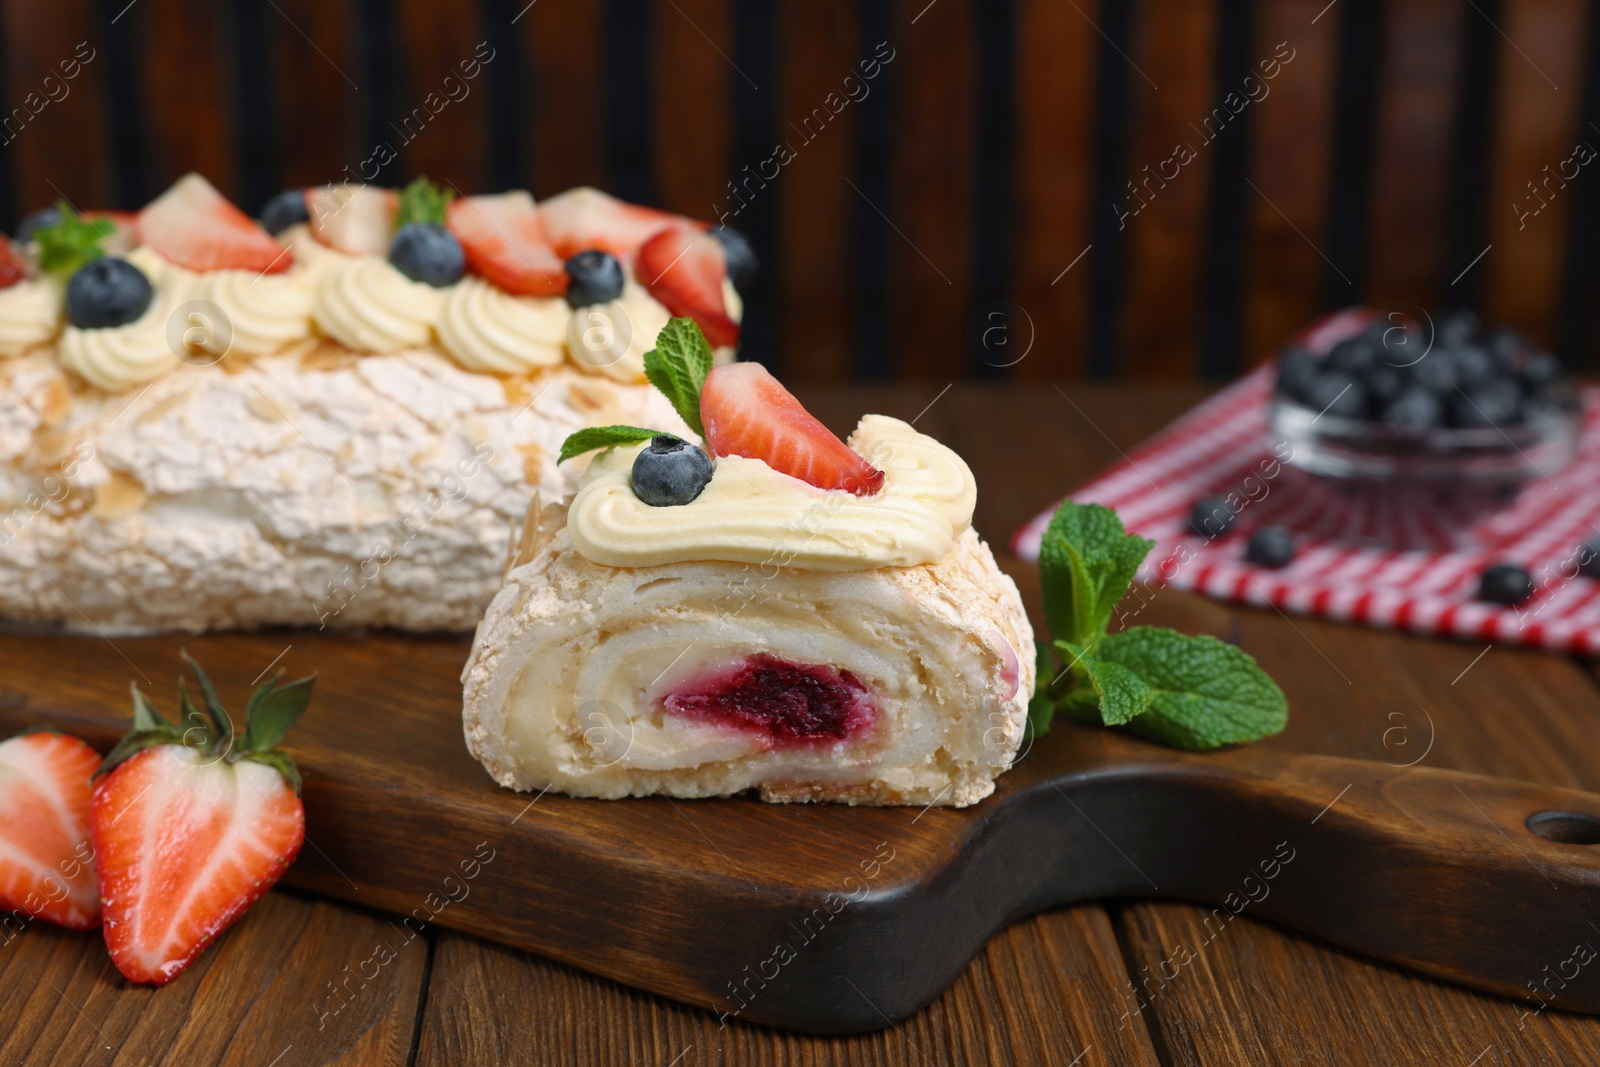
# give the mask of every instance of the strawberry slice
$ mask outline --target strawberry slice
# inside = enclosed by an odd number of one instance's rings
[[[0,742],[0,907],[10,913],[31,915],[72,929],[91,929],[100,924],[100,904],[89,828],[90,780],[101,758],[84,741],[58,733],[38,732]]]
[[[179,682],[183,721],[174,727],[134,687],[134,728],[106,759],[90,807],[90,827],[97,860],[106,944],[119,971],[131,981],[162,985],[172,980],[280,878],[298,855],[305,836],[298,772],[288,756],[272,748],[309,704],[315,676],[281,686],[282,670],[257,690],[250,699],[246,731],[237,738],[206,673],[185,655],[198,681],[209,721],[192,706],[186,686]]]
[[[635,274],[651,294],[674,316],[692,317],[713,347],[732,347],[738,344],[739,326],[728,314],[724,299],[723,279],[726,275],[726,259],[721,243],[707,233],[681,227],[662,231],[646,241],[639,252]]]
[[[25,279],[28,272],[27,261],[8,237],[0,233],[0,290],[8,288]]]
[[[859,496],[873,495],[882,487],[885,477],[810,414],[762,365],[755,363],[732,363],[712,368],[701,394],[700,409],[706,441],[713,456],[735,455],[761,460],[773,469],[823,489],[845,489]]]
[[[90,220],[106,220],[113,224],[114,230],[101,241],[108,254],[115,256],[125,257],[140,245],[140,235],[138,225],[139,213],[133,212],[106,210],[92,210],[84,213],[84,218]]]
[[[498,194],[454,199],[447,208],[447,227],[462,244],[468,268],[506,292],[519,295],[551,297],[565,295],[568,281],[562,258],[553,250],[543,219],[531,195],[524,190]]]
[[[541,202],[540,211],[554,248],[563,261],[582,251],[599,250],[611,253],[625,265],[631,265],[642,245],[651,237],[667,228],[680,227],[705,230],[710,225],[686,217],[625,202],[590,187],[578,187]]]
[[[246,214],[226,199],[204,177],[190,172],[139,213],[137,220],[139,238],[163,258],[195,272],[233,269],[275,274],[290,269],[294,260],[278,242]]]
[[[307,189],[305,194],[310,229],[314,237],[323,244],[351,255],[386,255],[394,232],[394,221],[399,209],[399,198],[396,191],[357,183],[340,183]]]

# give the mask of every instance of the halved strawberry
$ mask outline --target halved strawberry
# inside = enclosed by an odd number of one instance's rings
[[[565,295],[568,282],[562,259],[553,249],[542,217],[531,195],[524,190],[463,198],[452,201],[447,208],[447,227],[462,244],[468,268],[508,293],[549,297]]]
[[[0,743],[0,907],[8,912],[27,914],[73,929],[91,929],[100,924],[100,905],[89,829],[90,781],[101,758],[80,739],[57,733],[35,732]]]
[[[139,213],[137,223],[140,240],[166,259],[195,272],[234,269],[276,274],[290,269],[294,258],[254,220],[226,199],[204,177],[190,172]]]
[[[704,230],[710,225],[680,215],[631,204],[589,187],[579,187],[549,198],[539,205],[553,247],[563,261],[582,251],[594,249],[609,252],[627,265],[631,265],[642,245],[651,237],[667,228],[679,227]]]
[[[105,220],[111,222],[114,227],[113,232],[102,239],[102,244],[108,254],[115,256],[125,257],[140,245],[139,213],[123,211],[103,210],[92,210],[84,213],[84,218],[90,220]]]
[[[166,722],[137,688],[133,688],[134,728],[104,761],[90,810],[90,827],[96,853],[106,944],[119,971],[131,981],[161,985],[173,979],[277,881],[297,857],[305,836],[298,770],[288,756],[273,747],[307,708],[315,676],[280,686],[281,670],[250,698],[246,732],[237,737],[210,681],[198,664],[184,655],[198,682],[209,721],[196,710],[180,680],[181,722],[175,726]]]
[[[319,242],[352,255],[386,255],[393,235],[395,218],[399,208],[399,196],[394,190],[354,183],[341,183],[308,188],[305,192],[310,231]]]
[[[700,411],[708,447],[713,456],[737,455],[761,460],[775,470],[823,489],[845,489],[861,497],[878,492],[886,477],[819,422],[759,363],[732,363],[712,368],[700,395]]]
[[[727,313],[722,282],[726,274],[726,259],[721,243],[707,233],[680,227],[662,231],[648,240],[640,249],[635,274],[651,294],[674,315],[694,318],[713,347],[736,347],[739,337],[739,326]]]
[[[28,269],[26,260],[8,237],[0,233],[0,290],[8,288],[26,278]]]

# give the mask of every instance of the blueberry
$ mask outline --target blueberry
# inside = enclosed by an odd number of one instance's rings
[[[88,263],[73,274],[67,285],[65,299],[68,320],[74,327],[89,329],[120,326],[138,319],[149,308],[155,291],[146,276],[132,263],[120,258],[103,258]]]
[[[1208,496],[1200,499],[1192,506],[1188,523],[1189,529],[1198,536],[1210,539],[1224,535],[1232,528],[1236,519],[1236,515],[1222,496]]]
[[[1326,358],[1328,369],[1358,373],[1378,361],[1383,352],[1382,343],[1365,336],[1359,336],[1339,342],[1329,352]]]
[[[31,241],[37,230],[57,225],[63,219],[59,207],[51,206],[34,211],[23,217],[16,231],[16,241],[21,242]]]
[[[1580,575],[1592,578],[1600,578],[1600,536],[1590,540],[1579,546],[1577,557]]]
[[[1360,382],[1364,386],[1368,401],[1374,411],[1380,413],[1406,389],[1406,376],[1399,368],[1379,362],[1368,367],[1360,376]]]
[[[1454,349],[1453,360],[1457,383],[1462,389],[1469,392],[1484,386],[1497,377],[1499,370],[1493,357],[1487,349],[1476,345],[1466,345]]]
[[[1537,351],[1529,354],[1519,367],[1519,376],[1528,392],[1534,393],[1563,379],[1565,375],[1561,364],[1556,357],[1547,352]]]
[[[410,279],[436,287],[447,286],[459,280],[465,270],[465,255],[459,240],[439,224],[417,222],[402,226],[392,240],[388,256],[389,262],[401,273]]]
[[[586,250],[578,253],[564,263],[569,279],[566,300],[573,309],[610,302],[622,294],[625,282],[623,268],[615,256],[601,250]]]
[[[1486,339],[1490,350],[1494,357],[1505,366],[1512,367],[1520,365],[1528,347],[1526,339],[1518,332],[1508,327],[1501,327],[1489,333]]]
[[[727,276],[740,293],[747,293],[757,274],[759,265],[758,260],[749,242],[740,231],[719,225],[709,232],[722,244],[726,265]]]
[[[1310,384],[1304,396],[1304,402],[1322,415],[1347,418],[1361,418],[1366,408],[1366,392],[1363,386],[1348,374],[1330,371],[1318,375]]]
[[[264,229],[275,235],[295,224],[309,221],[309,213],[306,202],[304,189],[290,189],[276,194],[265,204],[261,212],[260,221]]]
[[[674,436],[662,434],[654,437],[649,446],[639,453],[632,467],[631,480],[635,495],[649,506],[675,506],[687,504],[699,496],[712,477],[713,463],[703,450]]]
[[[1497,563],[1486,568],[1482,574],[1477,596],[1481,600],[1514,607],[1533,596],[1534,584],[1531,576],[1525,568],[1507,563]]]
[[[1456,426],[1466,428],[1498,427],[1521,423],[1523,419],[1520,390],[1514,384],[1501,378],[1473,391],[1458,393],[1451,402],[1452,423]]]
[[[1318,371],[1321,362],[1307,350],[1297,346],[1284,349],[1279,358],[1276,386],[1277,393],[1297,399]]]
[[[1420,386],[1442,395],[1454,393],[1457,383],[1457,364],[1452,351],[1436,347],[1431,350],[1412,367],[1412,377]]]
[[[1438,319],[1436,341],[1446,348],[1454,348],[1468,345],[1477,337],[1480,326],[1478,318],[1471,310],[1464,308],[1456,308],[1447,312]]]
[[[1443,423],[1444,405],[1438,395],[1424,388],[1412,386],[1384,409],[1381,418],[1385,425],[1397,430],[1418,432],[1433,429]]]
[[[1262,567],[1280,568],[1288,565],[1294,559],[1295,545],[1293,534],[1287,527],[1274,525],[1262,528],[1252,533],[1248,540],[1245,554],[1248,561]]]

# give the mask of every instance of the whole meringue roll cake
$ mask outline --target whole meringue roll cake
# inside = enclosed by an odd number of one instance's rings
[[[1019,750],[1034,673],[1033,635],[1016,588],[969,525],[975,497],[971,473],[955,453],[898,420],[868,415],[849,443],[884,472],[882,488],[869,494],[817,488],[747,455],[717,455],[715,473],[693,501],[678,507],[647,506],[626,488],[642,446],[612,448],[593,461],[571,503],[531,514],[523,545],[480,630],[464,674],[466,742],[497,782],[510,788],[604,798],[661,794],[682,798],[721,796],[756,788],[764,800],[966,806],[987,796]]]

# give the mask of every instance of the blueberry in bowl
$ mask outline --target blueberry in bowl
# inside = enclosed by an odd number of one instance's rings
[[[1510,489],[1563,467],[1575,455],[1582,418],[1577,388],[1558,360],[1518,331],[1503,327],[1486,331],[1471,312],[1460,308],[1422,321],[1354,307],[1317,322],[1281,353],[1269,413],[1274,437],[1293,447],[1292,464],[1318,475],[1348,481],[1422,483],[1437,487]]]

